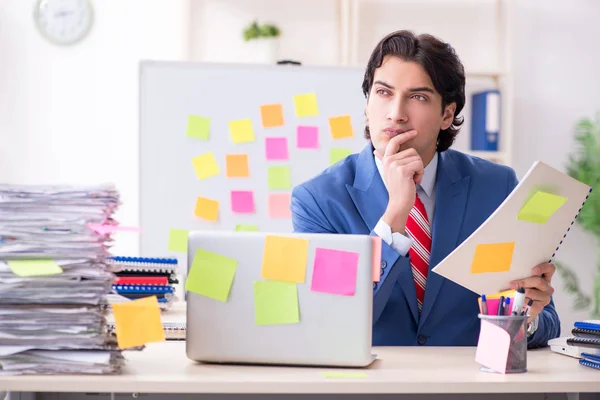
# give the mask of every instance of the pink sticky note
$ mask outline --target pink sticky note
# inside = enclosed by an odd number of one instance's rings
[[[303,126],[301,125],[297,127],[297,148],[314,149],[319,148],[318,126]]]
[[[113,225],[100,224],[88,223],[87,226],[98,233],[103,235],[112,233],[116,231],[121,231],[136,232],[138,233],[142,231],[140,228],[136,227]]]
[[[287,137],[272,137],[265,139],[266,155],[266,160],[288,160],[289,158],[287,142]]]
[[[252,213],[255,211],[255,207],[253,193],[252,191],[231,191],[231,204],[232,212],[241,213]]]
[[[507,363],[510,345],[510,337],[509,333],[500,327],[486,320],[482,320],[480,333],[476,353],[476,362],[484,366],[502,374],[506,373]]]
[[[278,193],[276,194],[270,194],[268,199],[269,211],[269,218],[291,218],[290,203],[290,193]]]
[[[316,248],[312,277],[311,290],[316,292],[320,292],[348,296],[353,296],[355,292],[359,253],[323,248]]]
[[[372,276],[373,282],[379,282],[381,275],[380,270],[382,247],[382,241],[381,237],[377,236],[371,236],[372,244],[373,244],[372,253],[373,258],[372,263]]]

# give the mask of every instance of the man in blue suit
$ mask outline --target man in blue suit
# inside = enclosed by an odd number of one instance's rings
[[[415,35],[408,31],[398,31],[387,36],[376,46],[367,65],[362,87],[367,100],[365,136],[370,142],[359,154],[351,155],[312,179],[294,188],[291,207],[294,231],[303,232],[376,235],[382,237],[381,279],[374,284],[373,345],[476,346],[480,328],[478,295],[430,271],[485,221],[518,184],[513,169],[449,149],[463,121],[459,115],[465,103],[465,79],[463,66],[452,47],[430,35]],[[556,268],[548,263],[532,267],[532,276],[512,283],[512,288],[526,288],[526,297],[533,300],[528,323],[528,343],[530,348],[546,346],[548,340],[560,336],[560,324],[553,302],[551,280]]]

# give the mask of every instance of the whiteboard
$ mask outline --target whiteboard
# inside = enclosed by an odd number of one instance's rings
[[[291,218],[270,218],[268,210],[268,195],[275,193],[291,193],[291,190],[269,190],[267,174],[268,166],[287,165],[291,167],[291,185],[295,186],[313,177],[330,166],[330,148],[348,148],[356,154],[368,143],[363,135],[365,122],[364,111],[366,102],[361,90],[364,68],[257,65],[213,64],[181,62],[143,61],[140,68],[140,226],[143,231],[140,236],[140,255],[147,257],[177,257],[182,267],[188,266],[184,254],[170,253],[167,248],[170,228],[193,230],[234,230],[237,224],[255,224],[263,232],[292,232]],[[230,190],[253,190],[256,212],[249,214],[238,214],[231,211]],[[192,158],[211,151],[221,172],[217,175],[199,181],[192,164]],[[230,138],[229,121],[251,119],[255,137],[255,142],[235,144]],[[247,153],[250,178],[227,178],[225,155]],[[265,142],[266,137],[287,137],[289,161],[266,161]],[[317,126],[319,133],[319,149],[299,149],[296,145],[296,130],[298,125]],[[294,96],[308,93],[316,94],[319,112],[318,116],[296,117]],[[208,140],[186,137],[186,128],[190,114],[210,119],[210,136]],[[193,213],[198,196],[219,201],[219,216],[216,222],[200,219]],[[260,105],[282,104],[284,126],[264,128],[261,122]],[[330,130],[329,117],[350,115],[353,137],[333,140]]]

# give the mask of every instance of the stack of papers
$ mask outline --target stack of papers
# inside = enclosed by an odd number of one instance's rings
[[[124,359],[113,335],[108,332],[106,321],[106,303],[115,277],[108,262],[111,234],[92,228],[96,226],[117,225],[111,217],[120,203],[118,193],[112,185],[87,187],[49,186],[24,186],[0,185],[0,374],[113,373],[120,372]]]

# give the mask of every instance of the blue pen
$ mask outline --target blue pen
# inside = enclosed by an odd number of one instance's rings
[[[481,296],[481,303],[482,313],[483,315],[487,315],[488,314],[488,310],[486,296],[487,295],[483,294]]]
[[[504,313],[504,315],[510,315],[510,306],[511,298],[507,297],[505,300]]]

